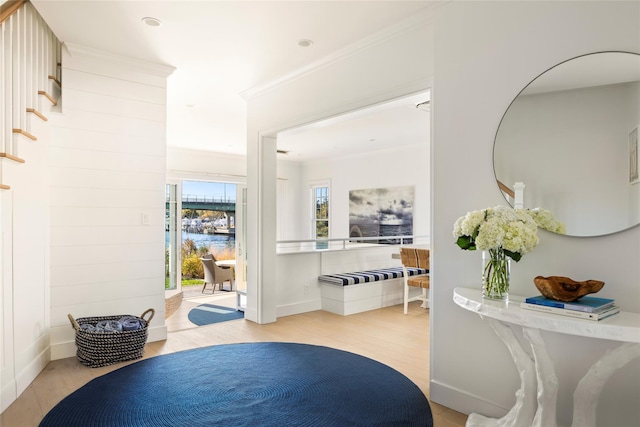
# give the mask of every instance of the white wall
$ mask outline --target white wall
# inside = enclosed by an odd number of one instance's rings
[[[276,198],[276,186],[269,183],[275,179],[269,163],[274,162],[267,151],[275,148],[265,137],[287,129],[392,99],[427,90],[431,85],[430,77],[433,65],[431,51],[433,36],[429,13],[415,15],[412,19],[386,31],[383,37],[373,37],[347,49],[343,54],[297,78],[248,99],[248,239],[248,254],[255,267],[248,272],[248,296],[255,295],[260,298],[248,299],[246,318],[262,323],[274,322],[276,318],[276,292],[277,286],[276,271],[270,267],[276,264],[275,243],[275,234],[271,237],[270,230],[276,222],[275,207],[264,202]],[[300,102],[301,99],[313,99],[315,102]]]
[[[454,221],[468,211],[504,203],[495,183],[492,166],[492,145],[499,121],[514,96],[539,73],[560,62],[584,53],[607,50],[640,51],[640,2],[507,2],[449,2],[439,9],[436,21],[434,111],[432,203],[433,207],[432,260],[433,300],[431,312],[431,399],[463,412],[477,411],[489,415],[503,415],[515,402],[514,394],[519,384],[513,363],[504,345],[478,316],[465,311],[452,302],[452,290],[458,286],[480,288],[480,253],[462,251],[455,245],[451,233]],[[537,275],[564,275],[581,280],[592,278],[604,280],[606,284],[600,295],[617,299],[623,310],[640,312],[640,226],[628,231],[599,238],[574,238],[540,232],[541,244],[517,264],[512,264],[512,293],[522,295],[537,294],[531,279]],[[571,422],[572,392],[584,371],[616,343],[549,333],[544,333],[561,383],[558,398],[559,423],[567,425]],[[628,426],[640,424],[640,360],[635,360],[617,372],[605,387],[597,412],[599,426]]]
[[[430,225],[430,152],[429,141],[416,141],[416,144],[401,148],[391,148],[386,150],[327,160],[320,160],[304,163],[303,182],[331,178],[330,210],[331,232],[333,238],[349,237],[349,191],[363,189],[405,186],[414,186],[413,229],[413,234],[423,236],[429,235]],[[308,184],[303,195],[307,198],[307,203],[302,205],[306,207],[305,219],[311,217],[308,189]],[[310,231],[307,221],[301,230],[299,239],[308,239]],[[425,126],[428,126],[428,117],[425,112]]]
[[[49,129],[46,123],[31,116],[31,125],[27,130],[39,139],[34,142],[22,136],[16,136],[19,142],[17,156],[25,160],[23,164],[3,162],[3,183],[11,186],[11,190],[3,190],[0,194],[0,240],[2,258],[0,262],[0,317],[2,324],[0,346],[0,411],[2,411],[20,395],[50,360],[49,335],[49,192],[46,170],[47,158],[47,147],[50,142]],[[39,110],[50,118],[52,113],[46,109]]]
[[[74,333],[66,314],[79,317],[124,314],[140,315],[150,307],[156,311],[149,330],[149,341],[167,338],[164,323],[164,223],[166,143],[165,137],[166,77],[172,72],[172,68],[119,57],[77,46],[63,48],[62,70],[63,80],[62,113],[52,119],[48,166],[51,201],[51,337],[52,359],[75,356]],[[143,223],[143,216],[148,216],[148,223]]]

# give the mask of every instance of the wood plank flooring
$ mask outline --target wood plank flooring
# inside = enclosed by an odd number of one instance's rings
[[[183,301],[183,307],[166,321],[170,331],[167,340],[146,344],[144,358],[210,345],[246,342],[295,342],[326,346],[356,353],[376,360],[392,367],[411,379],[429,398],[429,311],[419,307],[420,302],[409,303],[409,313],[405,316],[400,305],[348,316],[341,316],[322,311],[318,311],[279,318],[276,323],[261,325],[241,319],[200,327],[194,327],[184,320],[190,307],[204,302],[222,305],[234,304],[235,294],[223,294],[215,297]],[[73,357],[50,362],[35,380],[10,407],[0,415],[0,427],[36,427],[47,412],[62,399],[94,378],[126,365],[122,363],[102,368],[86,368]],[[459,427],[465,425],[468,416],[431,402],[435,427]],[[203,361],[202,366],[185,366],[185,369],[215,369],[215,361]]]

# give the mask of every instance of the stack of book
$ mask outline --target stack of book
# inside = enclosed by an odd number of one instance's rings
[[[541,295],[533,297],[528,297],[521,304],[521,308],[536,311],[548,313],[595,321],[602,320],[619,312],[620,308],[614,303],[616,302],[612,299],[584,296],[577,301],[571,302],[563,302],[549,299]]]

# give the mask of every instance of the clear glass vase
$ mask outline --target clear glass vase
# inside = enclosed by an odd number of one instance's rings
[[[508,300],[509,290],[510,260],[501,248],[483,251],[482,256],[483,263],[482,282],[482,297],[497,300]]]

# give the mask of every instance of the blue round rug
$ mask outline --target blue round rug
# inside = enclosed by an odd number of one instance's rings
[[[245,343],[212,346],[145,359],[94,379],[64,399],[45,416],[39,426],[101,426],[118,427],[153,426],[190,427],[195,426],[256,427],[279,426],[339,427],[366,426],[433,426],[429,403],[419,388],[404,375],[386,365],[356,354],[321,346],[291,343]]]

